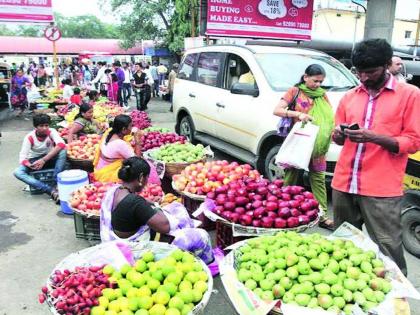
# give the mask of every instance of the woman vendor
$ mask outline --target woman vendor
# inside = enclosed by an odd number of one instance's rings
[[[142,197],[138,195],[146,184],[151,170],[149,164],[141,158],[137,157],[132,157],[123,161],[121,167],[118,172],[118,176],[122,183],[109,188],[101,204],[100,225],[101,240],[104,242],[121,239],[125,239],[129,241],[150,241],[150,229],[163,234],[171,233],[175,237],[173,244],[185,250],[192,252],[208,263],[213,262],[213,255],[210,240],[208,233],[201,229],[196,229],[184,208],[184,214],[176,209],[163,211],[153,206]]]
[[[76,117],[71,127],[69,128],[69,132],[67,138],[67,143],[71,143],[74,139],[74,135],[79,135],[77,136],[88,134],[101,134],[101,128],[100,123],[96,122],[93,118],[93,108],[90,104],[83,103],[79,108],[79,112]]]
[[[114,120],[112,128],[107,131],[102,137],[93,163],[94,167],[94,177],[96,181],[107,182],[119,182],[118,173],[124,159],[135,156],[141,156],[141,138],[142,134],[140,130],[134,134],[134,149],[129,141],[131,137],[132,127],[132,119],[127,115],[117,115]],[[161,184],[154,167],[152,167],[152,175],[150,176],[149,183]]]

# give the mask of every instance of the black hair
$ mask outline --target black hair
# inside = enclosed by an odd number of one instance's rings
[[[49,116],[46,114],[37,114],[33,116],[33,125],[35,128],[40,125],[47,124],[49,124],[51,120],[50,116]]]
[[[121,114],[116,116],[112,124],[112,128],[109,133],[106,139],[105,143],[106,145],[114,134],[119,134],[124,128],[128,128],[128,127],[132,121],[131,117],[130,116]]]
[[[106,74],[108,74],[112,72],[112,70],[111,69],[107,69],[103,72]]]
[[[121,167],[118,172],[118,178],[125,182],[130,182],[135,180],[139,180],[140,176],[146,177],[150,175],[150,167],[148,163],[143,159],[139,157],[135,156],[124,160]]]
[[[114,62],[113,65],[113,66],[120,67],[121,67],[121,65],[120,60],[119,62],[118,60]]]
[[[79,95],[80,93],[80,88],[76,87],[73,89],[73,91],[75,95]]]
[[[365,69],[388,65],[390,65],[393,54],[393,50],[390,44],[384,39],[377,38],[375,39],[369,39],[358,43],[353,50],[351,58],[354,66],[359,69]]]
[[[87,112],[91,109],[92,109],[91,105],[90,105],[87,103],[82,103],[79,108],[79,112],[75,117],[75,121],[78,118],[84,117],[81,115]]]
[[[61,82],[65,85],[71,85],[71,80],[69,79],[65,79]]]
[[[114,73],[112,73],[111,76],[113,82],[117,82],[118,80],[118,78],[116,74]]]
[[[95,100],[97,98],[98,94],[99,93],[95,90],[90,90],[88,94],[89,100]]]
[[[305,82],[304,80],[304,76],[305,75],[310,76],[321,75],[325,76],[326,74],[325,70],[321,65],[317,64],[311,64],[305,69],[304,75],[303,75],[301,76],[300,80],[296,85],[296,86],[301,84]]]

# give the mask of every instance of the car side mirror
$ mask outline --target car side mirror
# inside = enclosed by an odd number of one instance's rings
[[[254,84],[244,83],[236,83],[232,84],[231,90],[230,90],[232,94],[247,95],[253,96],[254,97],[258,97],[259,95],[259,91],[258,87]]]

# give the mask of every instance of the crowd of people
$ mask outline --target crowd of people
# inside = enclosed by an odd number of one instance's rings
[[[80,105],[81,101],[73,95],[79,95],[81,90],[96,90],[99,94],[123,106],[127,108],[129,99],[134,95],[136,102],[136,109],[141,110],[146,110],[148,104],[152,97],[158,97],[169,93],[170,99],[173,92],[173,85],[179,64],[174,64],[169,74],[167,67],[162,64],[147,62],[129,63],[116,60],[111,65],[104,61],[90,63],[81,61],[70,65],[63,63],[58,66],[58,73],[63,91],[63,98],[72,103],[76,100],[75,104]],[[38,64],[31,62],[27,68],[23,63],[18,67],[14,63],[12,67],[13,74],[11,90],[11,104],[15,109],[20,111],[19,116],[28,106],[28,91],[32,89],[41,89],[53,86],[54,70],[50,64]]]

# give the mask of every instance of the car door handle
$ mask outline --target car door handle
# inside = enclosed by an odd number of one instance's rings
[[[222,108],[226,108],[224,107],[226,106],[221,103],[217,102],[216,105],[217,107]]]
[[[196,95],[192,93],[189,93],[189,97],[194,98],[196,97]]]

